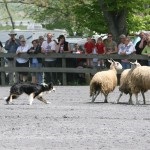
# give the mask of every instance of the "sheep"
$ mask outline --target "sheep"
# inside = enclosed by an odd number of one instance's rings
[[[115,70],[119,70],[122,69],[122,65],[120,63],[113,60],[108,60],[109,63],[111,63],[110,68],[109,70],[105,71],[97,72],[93,77],[90,83],[90,97],[92,97],[92,102],[94,102],[96,98],[99,94],[100,92],[104,95],[105,99],[104,101],[105,103],[109,102],[107,100],[108,94],[114,90],[117,85],[117,71]]]
[[[135,68],[131,75],[131,79],[129,83],[129,85],[131,89],[132,94],[135,94],[136,100],[136,104],[139,104],[138,97],[138,93],[141,92],[143,97],[144,104],[146,104],[145,96],[144,93],[150,89],[150,67],[148,66],[139,66],[141,67],[137,67],[136,70]]]
[[[131,88],[129,87],[129,83],[131,75],[131,74],[135,68],[140,67],[138,66],[142,66],[137,62],[137,59],[134,63],[130,62],[131,64],[131,69],[125,69],[121,74],[120,82],[119,91],[121,92],[117,100],[117,102],[118,104],[121,97],[123,94],[123,93],[128,94],[130,95],[129,102],[129,104],[132,104],[132,97]]]

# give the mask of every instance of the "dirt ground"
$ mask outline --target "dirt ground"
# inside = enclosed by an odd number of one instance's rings
[[[116,100],[119,95],[118,86],[114,92],[109,95],[109,104],[102,103],[104,98],[101,94],[98,96],[95,103],[90,103],[91,99],[89,96],[89,86],[56,86],[56,92],[51,93],[43,96],[51,102],[51,104],[45,104],[36,100],[34,101],[32,106],[28,105],[28,96],[24,95],[15,100],[13,105],[6,105],[3,98],[9,95],[9,87],[0,87],[1,91],[0,98],[0,150],[150,150],[150,91],[146,93],[147,105],[142,105],[142,100],[141,96],[139,97],[140,101],[140,105],[127,105],[128,97],[126,94],[121,99],[121,103],[116,105]]]

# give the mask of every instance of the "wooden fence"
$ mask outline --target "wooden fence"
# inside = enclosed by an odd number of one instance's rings
[[[35,68],[19,67],[15,67],[15,65],[14,63],[14,67],[7,67],[5,63],[5,59],[3,58],[12,58],[16,59],[17,57],[17,55],[16,54],[4,53],[0,53],[1,64],[0,68],[1,76],[1,84],[2,86],[6,85],[5,80],[6,77],[5,74],[11,72],[15,72],[16,74],[19,72],[30,72],[28,73],[35,72],[53,72],[62,73],[63,81],[63,85],[67,85],[66,74],[69,73],[78,73],[93,74],[97,72],[98,70],[94,68],[67,68],[66,65],[66,59],[69,58],[90,58],[109,59],[111,58],[115,60],[127,59],[132,60],[147,60],[149,59],[148,56],[142,55],[138,55],[134,54],[127,56],[122,56],[117,54],[105,55],[100,55],[92,54],[88,55],[84,54],[80,54],[62,53],[63,54],[55,53],[51,53],[46,55],[44,54],[22,54],[18,57],[27,58],[48,58],[58,58],[62,59],[62,67],[53,67],[49,68],[47,67]],[[119,74],[122,72],[120,71],[117,73]]]

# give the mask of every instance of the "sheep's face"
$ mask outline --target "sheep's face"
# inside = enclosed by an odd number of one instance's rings
[[[109,63],[111,63],[110,68],[114,68],[113,67],[117,70],[121,70],[122,69],[122,65],[118,62],[113,60],[114,59],[108,60]]]
[[[113,63],[115,64],[113,64],[116,70],[121,70],[122,69],[122,65],[118,62],[114,61]]]
[[[137,62],[137,60],[134,62],[130,62],[131,66],[132,69],[133,67],[133,69],[138,67],[141,66],[140,63]]]

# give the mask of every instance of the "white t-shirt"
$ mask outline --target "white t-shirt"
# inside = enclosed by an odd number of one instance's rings
[[[41,46],[42,48],[48,52],[49,51],[56,51],[56,43],[53,41],[52,40],[49,44],[47,41],[44,41]],[[46,58],[45,61],[53,61],[57,59],[54,58]]]
[[[28,49],[29,51],[29,46],[27,45],[23,46],[19,46],[17,49],[16,53],[19,52],[23,53],[27,53]],[[19,57],[15,60],[19,63],[25,63],[30,59],[24,58],[19,58]]]
[[[93,58],[93,62],[96,62],[94,63],[98,62],[98,58]],[[97,48],[94,48],[92,53],[95,54],[97,54],[96,49]]]

